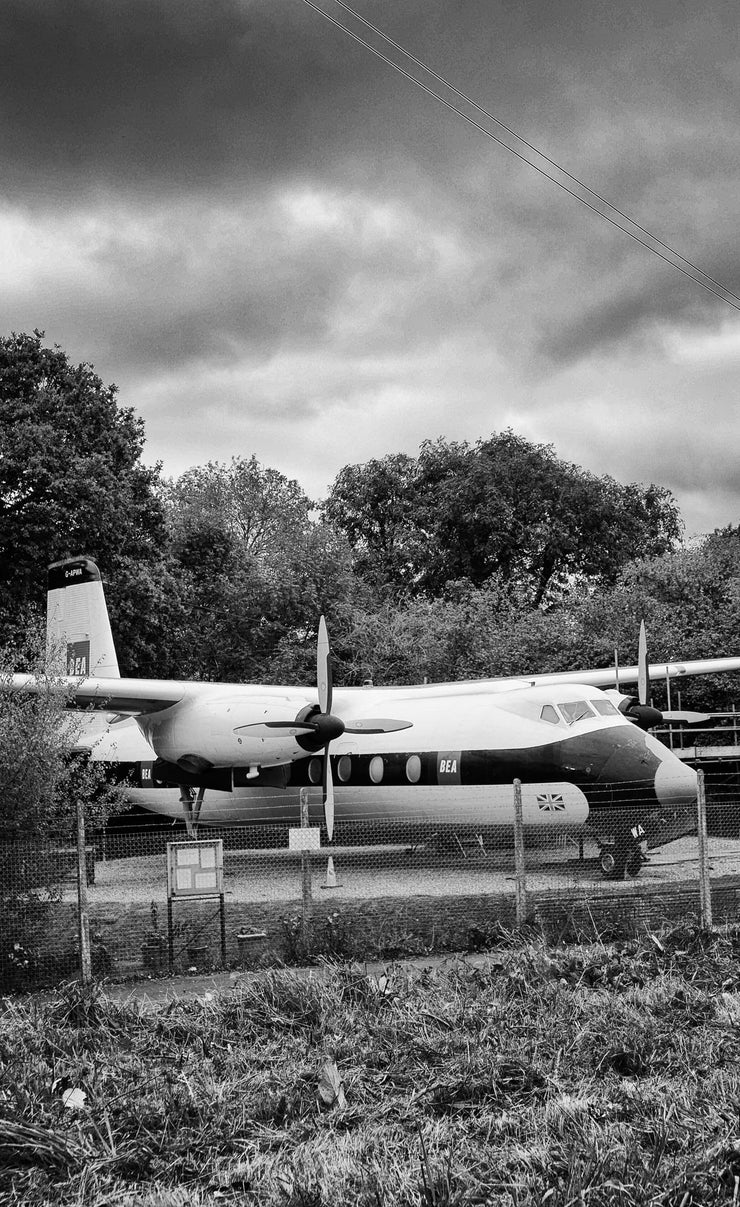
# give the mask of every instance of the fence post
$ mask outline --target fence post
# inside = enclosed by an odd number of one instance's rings
[[[698,770],[697,775],[697,832],[698,840],[699,874],[700,925],[703,930],[711,930],[713,923],[712,914],[711,883],[709,869],[705,779],[703,770]]]
[[[312,889],[311,853],[304,847],[301,851],[302,895],[302,935],[305,952],[309,955],[312,942],[312,918],[313,914]],[[309,788],[301,788],[300,793],[300,824],[303,829],[309,829]]]
[[[518,927],[523,926],[527,919],[527,894],[523,823],[522,790],[521,780],[517,778],[513,781],[514,791],[514,839],[516,923]]]
[[[77,800],[77,870],[79,951],[80,973],[82,984],[86,986],[90,984],[92,979],[89,914],[87,892],[86,848],[84,809],[82,802]]]

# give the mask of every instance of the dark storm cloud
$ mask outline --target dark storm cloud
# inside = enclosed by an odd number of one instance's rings
[[[513,278],[532,271],[526,251],[579,266],[586,242],[604,249],[599,269],[607,273],[627,236],[594,230],[597,219],[327,23],[299,0],[195,3],[190,0],[124,0],[116,4],[77,0],[63,6],[12,0],[4,13],[4,69],[0,76],[1,145],[5,197],[36,208],[94,198],[107,189],[136,199],[199,194],[254,198],[278,180],[309,179],[412,205],[417,216],[438,215],[479,246],[479,261],[486,265],[491,244],[504,243]],[[734,6],[715,3],[710,12],[676,0],[608,5],[586,0],[542,0],[532,3],[409,0],[404,4],[364,1],[362,12],[583,178],[638,214],[647,225],[696,249],[699,221],[714,218],[697,251],[715,264],[731,241],[724,213],[697,213],[690,187],[697,177],[715,187],[718,163],[737,161],[738,146],[728,36],[737,24]],[[380,41],[328,0],[323,7],[380,46]],[[635,305],[635,321],[665,300],[654,291]],[[592,324],[595,338],[616,335],[604,310],[604,325]],[[647,252],[631,249],[638,269]],[[501,282],[493,277],[488,294],[496,296]],[[542,346],[558,349],[557,333]],[[732,282],[736,265],[723,264]],[[571,342],[566,331],[558,354]],[[727,194],[737,182],[723,181]]]
[[[437,433],[472,439],[510,423],[601,473],[618,447],[620,474],[691,485],[722,453],[722,442],[688,472],[685,440],[670,438],[659,472],[649,473],[649,456],[660,435],[652,400],[663,392],[690,407],[719,372],[712,358],[666,365],[665,342],[716,331],[727,308],[389,68],[298,0],[103,0],[7,0],[3,10],[0,85],[0,329],[41,329],[122,387],[122,399],[139,406],[168,455],[186,446],[201,455],[204,431],[214,435],[222,423],[228,451],[272,427],[260,454],[275,461],[293,445],[291,472],[299,473],[299,458],[335,445],[336,465],[417,445]],[[734,0],[619,0],[357,0],[360,11],[558,162],[736,292],[740,289],[736,231],[740,143],[736,106],[737,8]],[[731,372],[723,370],[715,424],[732,404]],[[650,440],[638,459],[632,449],[645,414],[650,414]],[[331,0],[322,7],[381,45]],[[729,460],[714,475],[731,491]]]
[[[294,174],[306,166],[359,160],[367,147],[383,150],[394,167],[410,147],[429,169],[461,158],[487,158],[490,148],[422,94],[298,0],[196,3],[191,0],[75,0],[54,7],[37,0],[9,0],[4,9],[0,102],[3,115],[2,150],[7,189],[42,183],[40,173],[53,172],[56,187],[85,187],[86,178],[114,180],[145,192],[158,185],[202,186],[214,179],[250,179],[253,172],[284,168]],[[650,4],[620,3],[616,19],[612,7],[589,0],[509,4],[409,0],[402,5],[364,1],[361,10],[532,139],[557,133],[561,152],[577,149],[595,111],[603,118],[605,159],[614,162],[609,143],[631,139],[632,111],[649,112],[658,123],[679,98],[688,120],[710,102],[715,130],[724,114],[734,122],[731,76],[723,80],[721,68],[734,18],[717,8],[701,18],[701,38],[688,47],[680,13],[692,7],[665,0]],[[323,7],[378,44],[383,43],[327,0]],[[641,144],[651,141],[644,136],[631,145],[640,162]]]
[[[0,102],[3,114],[1,150],[6,170],[5,186],[13,195],[23,194],[30,184],[46,184],[49,194],[83,191],[103,181],[143,194],[159,190],[200,187],[310,158],[307,133],[312,118],[305,105],[305,83],[309,78],[317,92],[330,96],[336,71],[308,9],[300,4],[253,4],[222,0],[206,4],[185,0],[122,0],[118,4],[81,0],[55,6],[26,0],[10,0],[3,21],[4,70],[0,79]]]

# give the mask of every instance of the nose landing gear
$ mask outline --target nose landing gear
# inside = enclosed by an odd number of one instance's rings
[[[646,859],[645,851],[647,844],[644,828],[638,824],[629,830],[616,834],[611,842],[602,845],[599,857],[599,864],[605,878],[609,880],[633,879],[638,876]]]

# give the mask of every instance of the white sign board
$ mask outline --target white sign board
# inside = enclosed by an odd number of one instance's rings
[[[291,851],[320,850],[320,827],[295,827],[290,829],[288,833],[289,847]]]
[[[223,892],[223,840],[215,840],[172,842],[167,844],[168,886],[168,898],[190,898],[219,897]]]

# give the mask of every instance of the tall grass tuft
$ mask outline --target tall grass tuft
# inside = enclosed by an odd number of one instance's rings
[[[625,943],[548,949],[540,942],[498,945],[490,955],[422,971],[397,964],[372,977],[359,965],[338,965],[306,977],[294,971],[271,972],[223,995],[150,1009],[70,985],[47,997],[3,1002],[0,1035],[0,1203],[36,1207],[48,1204],[147,1207],[203,1207],[232,1202],[268,1207],[514,1205],[521,1207],[713,1207],[740,1202],[740,944],[733,930],[708,936],[684,927]]]

